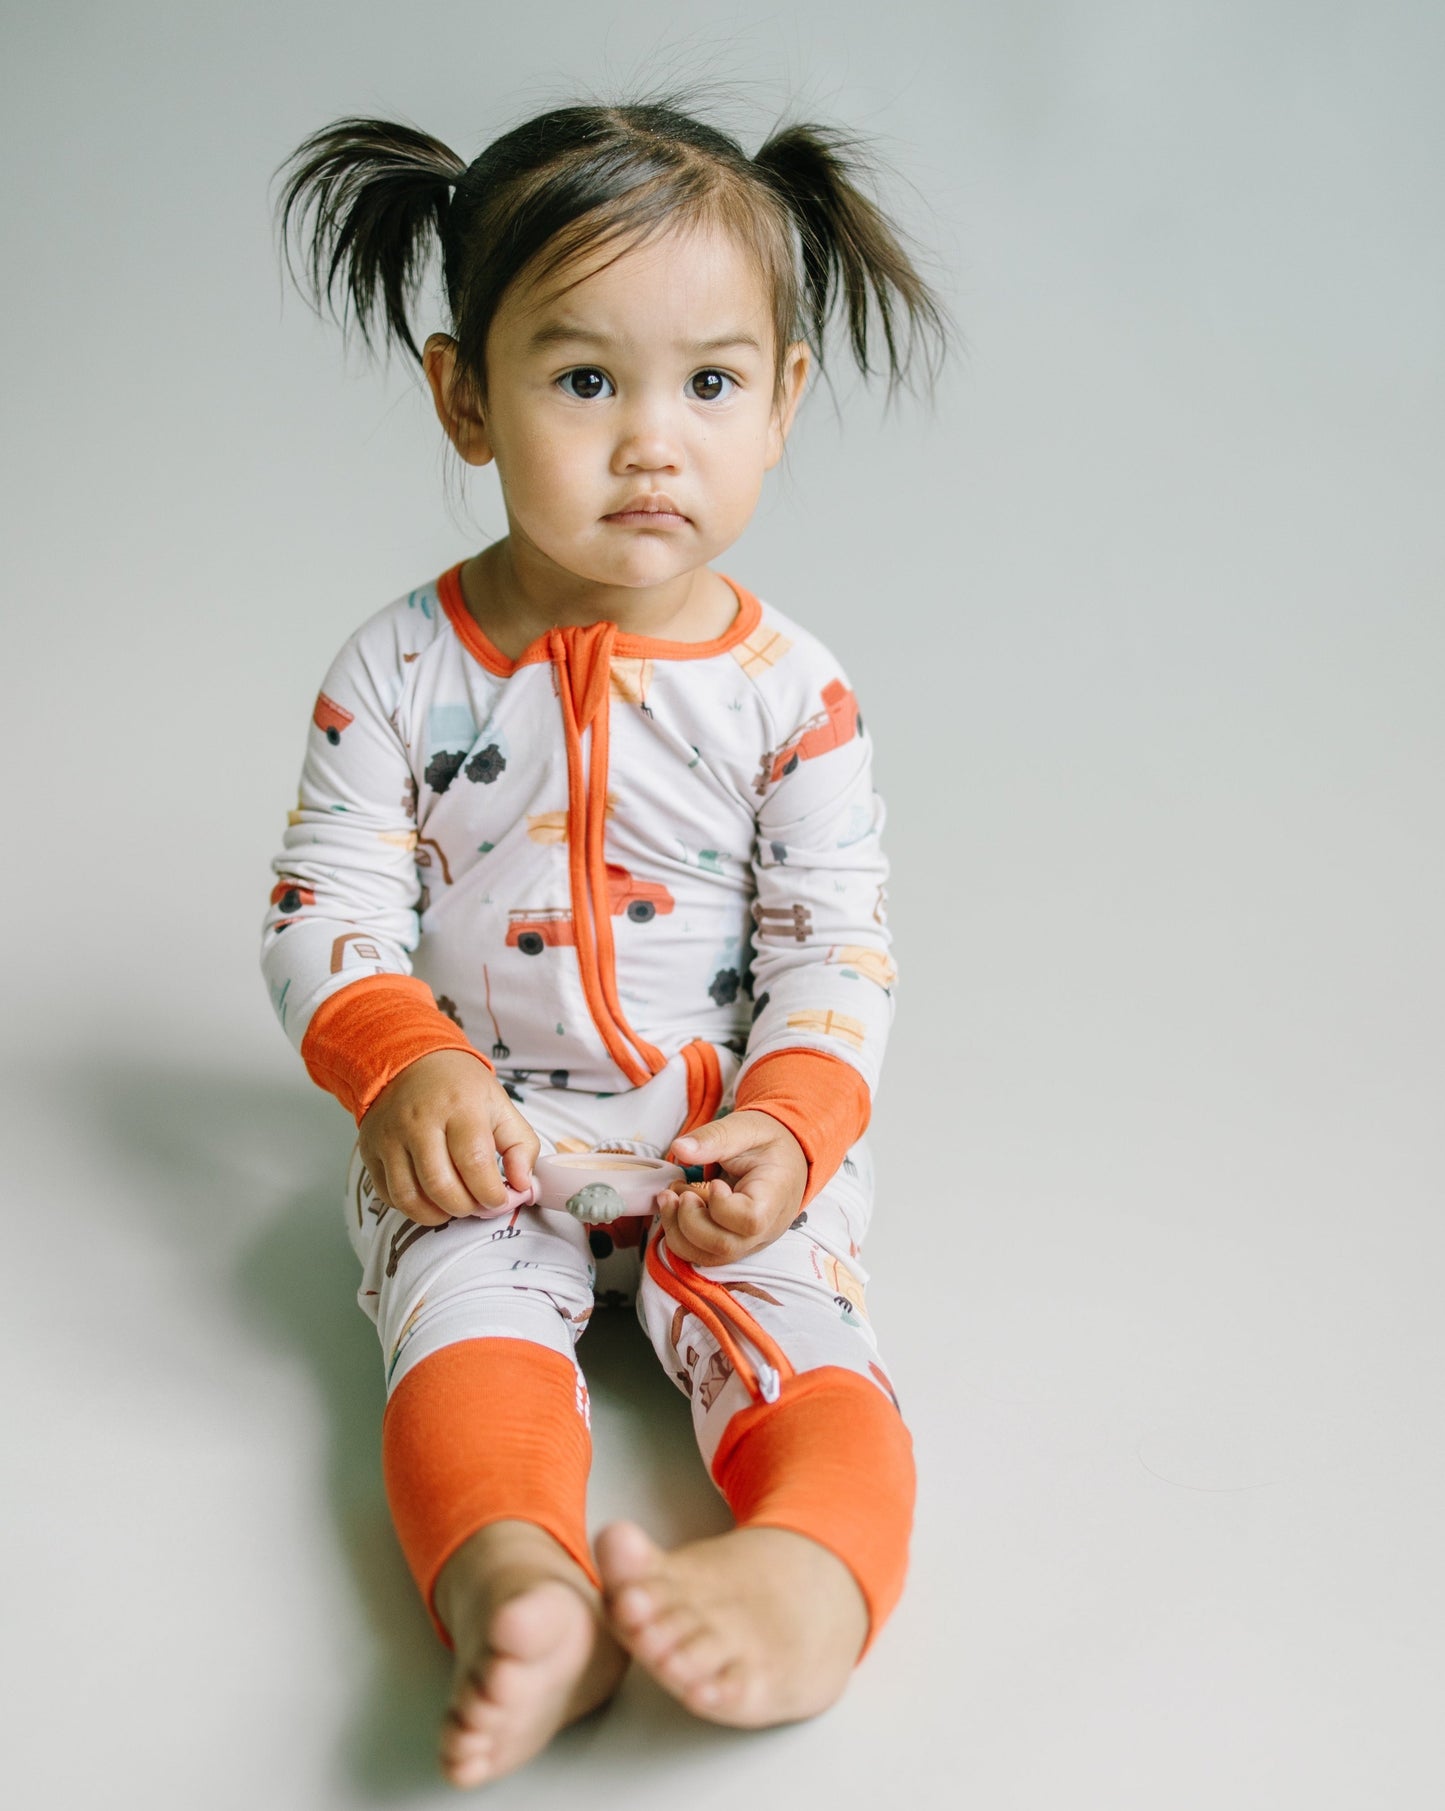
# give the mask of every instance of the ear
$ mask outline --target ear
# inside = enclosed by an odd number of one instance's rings
[[[790,346],[785,355],[781,397],[774,409],[769,428],[764,469],[771,469],[781,458],[785,442],[804,390],[811,362],[811,352],[806,343],[799,341]]]
[[[481,466],[492,461],[493,451],[480,409],[458,377],[456,341],[445,334],[433,333],[426,340],[423,350],[423,366],[432,394],[437,416],[452,443],[466,463]]]

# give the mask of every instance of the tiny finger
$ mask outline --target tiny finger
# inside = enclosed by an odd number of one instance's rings
[[[509,1186],[517,1190],[525,1189],[531,1181],[534,1168],[541,1151],[541,1143],[534,1129],[521,1113],[514,1110],[498,1116],[491,1129],[492,1140],[502,1159]]]
[[[384,1163],[386,1186],[392,1208],[417,1223],[432,1226],[441,1224],[450,1217],[426,1197],[419,1185],[408,1152],[399,1147]]]
[[[678,1228],[692,1247],[705,1254],[706,1261],[723,1262],[732,1246],[726,1231],[718,1226],[709,1213],[707,1203],[691,1191],[685,1191],[678,1213]]]
[[[714,1193],[709,1200],[709,1210],[714,1222],[740,1239],[752,1239],[766,1223],[768,1215],[767,1204],[751,1193],[727,1188],[725,1193]]]
[[[476,1211],[476,1202],[453,1163],[444,1133],[439,1129],[428,1133],[425,1141],[413,1145],[410,1154],[419,1189],[427,1200],[449,1217],[463,1217]]]
[[[459,1127],[454,1124],[448,1127],[448,1148],[454,1165],[472,1203],[468,1211],[473,1212],[479,1207],[496,1211],[505,1205],[505,1193],[497,1162],[497,1154],[488,1135],[475,1124]]]
[[[665,1242],[670,1252],[689,1263],[707,1261],[708,1254],[699,1250],[679,1224],[680,1203],[674,1194],[672,1201],[660,1207],[659,1212]]]

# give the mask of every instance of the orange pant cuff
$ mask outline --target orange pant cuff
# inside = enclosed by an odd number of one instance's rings
[[[735,1414],[713,1459],[713,1474],[739,1526],[774,1526],[801,1533],[829,1549],[848,1567],[864,1596],[870,1620],[865,1654],[902,1594],[917,1487],[911,1437],[890,1397],[858,1374],[840,1367],[823,1367],[788,1379],[777,1403],[754,1405]]]
[[[591,1450],[585,1389],[570,1359],[533,1341],[505,1338],[479,1338],[450,1344],[425,1358],[405,1376],[392,1395],[383,1421],[382,1450],[385,1486],[398,1539],[435,1627],[448,1646],[452,1644],[433,1604],[437,1579],[448,1559],[471,1534],[494,1522],[514,1519],[533,1523],[552,1536],[600,1588],[586,1533],[585,1500]]]

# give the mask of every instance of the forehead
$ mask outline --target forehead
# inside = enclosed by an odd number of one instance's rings
[[[718,226],[671,228],[639,243],[595,247],[562,266],[541,284],[520,281],[504,300],[495,322],[519,350],[543,350],[588,334],[629,342],[664,340],[689,349],[746,336],[765,351],[771,342],[771,298],[755,251]]]

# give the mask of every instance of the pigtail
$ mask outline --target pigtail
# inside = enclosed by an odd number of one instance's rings
[[[802,331],[821,366],[827,320],[840,303],[854,359],[865,377],[875,374],[870,359],[870,313],[876,315],[885,345],[889,396],[903,382],[920,352],[929,378],[935,375],[951,337],[945,309],[915,268],[899,236],[876,205],[853,181],[853,171],[866,163],[860,145],[840,130],[813,124],[795,124],[772,135],[757,153],[752,165],[789,212],[799,236],[803,274]]]
[[[420,366],[422,359],[406,319],[408,291],[414,296],[424,272],[432,232],[442,237],[454,185],[467,166],[441,142],[408,126],[350,116],[309,136],[276,172],[295,165],[278,203],[279,231],[292,280],[302,287],[291,261],[289,238],[294,213],[310,294],[319,313],[324,298],[345,331],[344,311],[338,316],[332,294],[339,285],[369,350],[374,351],[373,333],[379,287],[382,300],[380,329],[383,340],[402,343]],[[314,212],[308,241],[303,223],[308,212]]]

